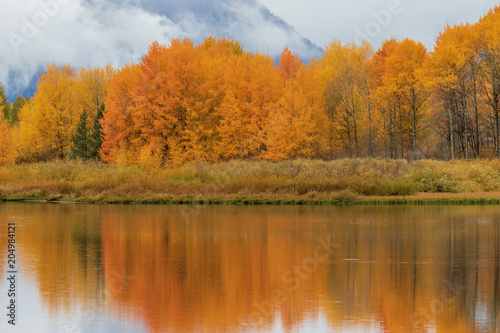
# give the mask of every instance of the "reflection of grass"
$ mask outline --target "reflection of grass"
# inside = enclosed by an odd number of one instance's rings
[[[234,161],[216,164],[192,163],[179,167],[171,168],[117,167],[94,162],[69,162],[65,161],[0,167],[0,197],[10,200],[34,199],[134,203],[198,203],[229,204],[291,204],[394,203],[494,203],[491,199],[500,197],[495,191],[500,191],[500,161],[457,161],[447,162],[426,160],[411,162],[402,160],[366,159],[344,159],[329,162],[321,161],[295,160],[276,163],[261,161],[256,162]],[[449,197],[437,197],[430,193],[456,193]],[[418,192],[427,192],[427,196],[413,196]],[[461,197],[459,193],[473,193]],[[485,197],[481,192],[490,192]]]

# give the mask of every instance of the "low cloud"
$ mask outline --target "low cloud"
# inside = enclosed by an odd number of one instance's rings
[[[329,44],[334,38],[346,43],[351,43],[357,38],[356,29],[364,29],[376,20],[373,14],[383,10],[387,10],[394,3],[398,3],[402,10],[397,14],[392,16],[389,24],[382,26],[379,32],[370,36],[369,40],[375,48],[379,47],[382,41],[394,37],[403,38],[407,37],[421,41],[431,50],[439,33],[447,23],[475,22],[491,8],[499,4],[498,0],[396,0],[367,0],[345,1],[320,0],[298,1],[268,0],[258,0],[275,14],[281,17],[294,27],[301,35],[305,36],[322,47]]]
[[[304,38],[285,22],[274,16],[264,7],[255,3],[250,3],[242,1],[235,1],[224,4],[226,12],[233,14],[234,18],[226,28],[228,32],[232,32],[236,36],[250,49],[269,54],[275,56],[279,55],[285,46],[289,47],[292,51],[296,52],[302,57],[308,59],[321,55],[321,50],[315,45],[308,40]]]
[[[293,28],[274,16],[262,5],[254,0],[210,0],[202,2],[193,0],[185,3],[179,3],[175,1],[137,0],[120,1],[114,0],[27,0],[23,1],[10,1],[8,5],[2,5],[1,12],[6,13],[0,23],[0,42],[3,46],[0,50],[0,81],[6,86],[11,98],[31,85],[46,64],[53,61],[59,65],[71,63],[74,67],[89,66],[102,66],[108,64],[119,67],[127,63],[140,61],[150,44],[155,40],[163,44],[169,43],[171,39],[187,37],[198,43],[209,35],[238,39],[248,50],[268,53],[274,57],[279,55],[284,46],[288,46],[303,57],[308,58],[319,55],[321,50],[298,34]]]
[[[9,91],[22,91],[46,64],[53,61],[58,64],[69,63],[77,67],[111,64],[118,67],[126,63],[139,60],[151,42],[157,40],[162,43],[166,43],[181,34],[177,25],[165,17],[144,11],[131,3],[119,6],[107,1],[77,1],[47,0],[41,1],[28,0],[24,1],[10,2],[9,7],[2,11],[6,13],[1,24],[1,42],[3,46],[0,50],[0,81],[8,86]]]

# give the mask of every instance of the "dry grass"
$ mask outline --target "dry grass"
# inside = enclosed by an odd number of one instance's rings
[[[0,167],[0,197],[7,199],[53,199],[62,198],[71,200],[160,202],[172,200],[195,201],[207,198],[225,200],[241,198],[252,198],[256,200],[287,200],[326,201],[330,200],[349,201],[368,196],[373,199],[387,197],[420,199],[418,192],[435,193],[463,193],[464,197],[500,197],[500,161],[456,161],[448,162],[425,160],[410,162],[403,160],[365,159],[344,159],[333,161],[294,160],[277,163],[262,161],[255,162],[233,161],[218,164],[192,163],[179,167],[171,168],[117,167],[95,162],[62,161],[36,164],[26,164]],[[483,192],[490,193],[476,195]]]

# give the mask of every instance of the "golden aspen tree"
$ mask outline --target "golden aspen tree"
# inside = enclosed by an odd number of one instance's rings
[[[485,96],[491,113],[491,125],[494,137],[495,157],[500,159],[500,5],[497,5],[484,16],[479,21],[476,25],[477,33],[478,31],[479,50],[481,61],[481,73],[483,77],[482,84],[483,95]]]
[[[326,112],[324,96],[324,88],[321,77],[320,64],[318,60],[314,59],[306,66],[304,66],[297,72],[296,79],[298,84],[310,110],[317,133],[314,146],[315,147],[314,158],[327,158],[329,153],[329,145],[328,134],[330,121]]]
[[[215,151],[220,160],[225,160],[243,158],[249,154],[250,147],[246,144],[246,140],[249,138],[248,125],[247,127],[248,118],[245,116],[243,108],[239,104],[237,99],[233,94],[229,93],[225,95],[217,111],[220,116],[220,121],[217,129],[218,139]]]
[[[455,159],[457,152],[459,157],[464,157],[468,159],[470,155],[479,156],[480,136],[480,100],[479,95],[480,89],[478,45],[474,27],[468,24],[461,24],[452,26],[447,25],[442,33],[438,36],[435,46],[428,63],[428,77],[425,81],[426,86],[433,92],[433,99],[431,104],[434,111],[435,126],[438,132],[443,134],[443,140],[448,142],[450,159]],[[469,147],[472,147],[472,154],[469,153]]]
[[[384,42],[381,48],[374,56],[369,66],[376,77],[372,81],[374,92],[372,99],[376,101],[378,111],[383,113],[383,120],[385,131],[389,138],[390,143],[385,142],[385,146],[390,146],[390,156],[402,158],[418,158],[420,154],[418,141],[423,135],[423,131],[429,124],[426,105],[428,94],[424,86],[425,76],[424,69],[428,60],[427,50],[422,43],[407,39],[400,41],[393,39]],[[405,151],[409,152],[405,157]]]
[[[382,152],[383,156],[393,158],[403,158],[404,140],[402,118],[398,112],[398,100],[394,93],[388,89],[387,85],[383,85],[383,80],[386,70],[386,60],[396,47],[398,42],[394,39],[390,39],[383,42],[381,47],[373,56],[367,65],[369,73],[370,91],[370,97],[374,107],[374,123],[378,128],[376,139],[382,147]]]
[[[425,105],[428,95],[425,89],[423,79],[423,69],[428,58],[427,51],[423,44],[409,39],[405,39],[397,43],[393,53],[389,55],[386,61],[386,68],[383,79],[383,83],[396,97],[399,103],[398,107],[402,107],[401,114],[410,129],[409,133],[411,146],[411,158],[418,158],[418,137],[424,127],[426,105]]]
[[[74,79],[75,71],[71,66],[67,65],[58,68],[53,62],[52,64],[47,65],[46,72],[42,74],[37,85],[37,90],[30,105],[21,110],[20,123],[21,128],[26,127],[26,130],[21,129],[21,135],[27,135],[20,140],[25,144],[19,148],[24,152],[24,158],[31,159],[44,159],[63,158],[70,150],[71,137],[78,121],[81,112],[81,108],[78,102],[78,96]],[[29,142],[37,142],[38,151],[32,149],[33,147]]]
[[[287,83],[282,95],[276,106],[271,112],[269,122],[269,128],[267,132],[267,150],[263,157],[275,161],[296,158],[313,158],[318,149],[317,147],[319,134],[318,127],[314,120],[313,113],[313,109],[305,97],[297,81],[290,79]]]
[[[4,106],[0,106],[0,165],[9,165],[15,163],[18,155],[16,148],[16,143],[14,139],[9,125],[7,120],[3,116],[1,113],[1,108]]]
[[[242,59],[243,72],[241,73],[239,91],[241,98],[244,102],[245,113],[248,118],[247,126],[248,128],[248,139],[247,144],[249,153],[247,157],[259,157],[266,148],[266,128],[268,121],[270,112],[279,99],[283,87],[281,78],[275,69],[274,61],[271,57],[259,54],[248,55]]]
[[[336,140],[341,141],[345,147],[345,151],[350,157],[359,156],[360,152],[360,138],[362,129],[359,125],[362,120],[366,115],[368,107],[368,75],[365,65],[372,55],[373,51],[370,45],[366,42],[359,46],[352,44],[343,45],[340,41],[334,41],[326,47],[321,65],[323,73],[323,83],[325,87],[325,105],[332,124],[331,140],[332,150]]]
[[[88,126],[92,125],[93,120],[96,116],[98,111],[105,102],[111,80],[115,72],[114,68],[108,64],[107,66],[103,67],[80,68],[75,78],[77,82],[77,86],[81,105],[81,107],[87,111],[88,115]]]
[[[28,100],[20,109],[18,112],[19,125],[15,127],[13,132],[16,143],[20,161],[33,161],[40,160],[43,154],[44,148],[41,143],[41,139],[37,132],[34,120],[35,120],[32,100]]]

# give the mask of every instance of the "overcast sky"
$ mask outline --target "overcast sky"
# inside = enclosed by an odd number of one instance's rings
[[[357,36],[356,31],[363,31],[375,47],[379,46],[380,42],[393,36],[401,38],[408,37],[422,41],[430,51],[433,47],[435,39],[446,23],[475,22],[491,8],[500,3],[500,1],[490,0],[306,0],[258,0],[275,14],[289,23],[302,35],[323,47],[334,39],[338,39],[348,43],[353,41]],[[384,15],[377,15],[381,12],[389,12],[390,8],[394,8],[388,21],[384,19]],[[377,24],[377,16],[383,24]]]
[[[335,39],[348,43],[366,38],[377,48],[382,40],[395,36],[400,38],[409,37],[422,41],[430,50],[437,35],[446,23],[475,22],[498,2],[491,0],[289,0],[257,0],[298,32],[291,34],[261,13],[254,0],[192,0],[179,2],[172,0],[0,0],[0,11],[3,15],[0,21],[0,82],[6,85],[11,96],[31,85],[33,79],[47,63],[53,61],[60,65],[70,63],[75,67],[111,64],[115,66],[121,66],[126,63],[139,61],[153,40],[157,40],[161,43],[167,43],[173,38],[191,37],[196,39],[213,34],[209,23],[199,21],[199,13],[190,15],[189,11],[198,8],[205,10],[215,3],[232,19],[239,16],[241,21],[232,22],[228,25],[236,38],[253,51],[260,51],[276,56],[285,44],[304,57],[311,57],[310,48],[300,37],[309,39],[321,48]],[[167,14],[178,7],[183,7],[174,23]]]

